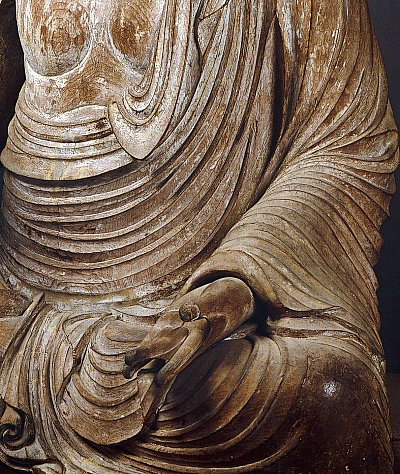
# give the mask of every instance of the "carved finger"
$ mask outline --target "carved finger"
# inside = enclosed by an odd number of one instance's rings
[[[204,318],[203,318],[196,321],[195,326],[191,328],[189,334],[186,339],[169,361],[158,373],[156,379],[156,386],[161,387],[167,382],[177,375],[191,360],[201,346],[205,338],[208,333],[209,327],[208,321]]]
[[[192,303],[188,303],[182,305],[179,310],[179,315],[182,321],[187,322],[193,321],[199,319],[201,316],[200,310],[197,304]]]
[[[169,352],[184,340],[187,335],[188,330],[182,327],[175,330],[163,329],[159,331],[155,331],[145,338],[141,344],[131,352],[126,355],[125,360],[126,364],[131,365],[139,363],[143,360],[154,358],[157,358]]]
[[[168,329],[162,330],[153,334],[150,340],[145,339],[141,345],[125,356],[125,365],[122,372],[125,378],[131,378],[135,372],[137,372],[146,365],[153,359],[159,359],[164,360],[168,358],[169,354],[175,350],[177,346],[181,345],[188,335],[188,328],[181,327],[172,331]]]
[[[125,356],[125,363],[122,374],[126,378],[131,378],[134,372],[136,372],[149,363],[153,359],[147,355],[144,355],[148,352],[146,351],[134,350],[129,354]]]
[[[149,358],[150,350],[150,348],[142,347],[144,348],[138,348],[134,350],[125,356],[125,364],[132,366],[135,364],[139,363]]]

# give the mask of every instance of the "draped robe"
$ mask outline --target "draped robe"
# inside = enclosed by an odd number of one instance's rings
[[[32,121],[28,96],[29,76],[19,98],[3,160],[5,171],[0,261],[4,282],[19,290],[31,302],[22,315],[0,319],[3,358],[0,387],[3,413],[1,459],[12,466],[36,466],[37,472],[98,473],[177,472],[391,472],[392,458],[376,295],[377,284],[373,269],[381,244],[379,229],[395,188],[393,174],[398,163],[397,134],[388,98],[383,65],[364,0],[275,0],[208,2],[193,6],[187,24],[196,32],[199,70],[195,85],[179,96],[163,138],[144,160],[122,160],[115,169],[75,178],[73,160],[65,165],[67,183],[55,184],[49,148],[32,146],[33,139],[25,137]],[[242,278],[255,294],[258,310],[254,319],[196,359],[160,396],[150,373],[128,381],[121,374],[124,357],[141,339],[178,291],[182,293],[225,275]],[[110,118],[107,130],[119,152],[129,155],[128,126],[114,119],[111,105],[107,114],[96,109],[101,119]],[[34,171],[43,159],[51,186]],[[178,78],[187,85],[192,72],[187,61]]]

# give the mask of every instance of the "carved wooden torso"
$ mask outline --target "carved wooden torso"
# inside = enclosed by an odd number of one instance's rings
[[[48,2],[44,0],[19,0],[17,14],[21,40],[23,44],[26,58],[35,72],[44,76],[57,76],[68,73],[77,68],[81,67],[84,62],[104,63],[104,54],[107,49],[110,56],[123,63],[140,77],[140,73],[144,74],[149,66],[155,49],[166,2],[138,0],[131,2],[125,0],[102,2],[91,0],[77,0],[69,2]],[[91,77],[94,82],[102,76],[105,82],[114,83],[116,70],[97,71],[97,77]],[[101,49],[95,47],[101,45]]]
[[[189,3],[185,6],[179,2],[152,2],[148,1],[126,2],[59,2],[23,1],[18,5],[17,14],[22,44],[25,52],[26,84],[19,100],[17,116],[11,130],[9,151],[2,157],[8,168],[30,177],[49,180],[67,180],[90,177],[118,168],[129,163],[134,159],[143,159],[151,153],[184,112],[191,98],[193,84],[198,79],[196,72],[198,51],[193,32],[194,10]]]
[[[195,36],[210,34],[195,27],[195,7],[177,2],[146,2],[72,3],[22,2],[17,11],[26,58],[27,81],[20,95],[2,161],[8,169],[26,177],[7,174],[5,189],[5,245],[8,249],[7,259],[12,270],[28,283],[53,291],[101,295],[135,288],[126,296],[132,300],[153,293],[170,293],[177,289],[216,246],[232,225],[248,207],[258,187],[268,157],[251,164],[250,147],[264,146],[270,139],[272,127],[267,127],[256,143],[257,112],[251,112],[269,91],[250,101],[248,109],[242,107],[258,77],[244,76],[236,85],[228,76],[208,91],[208,82],[215,73],[215,63],[206,64],[201,78],[197,63],[202,51]],[[204,57],[219,54],[219,61],[239,61],[234,43],[228,48],[222,37],[231,23],[227,22],[209,37]],[[242,117],[252,115],[244,130],[240,130]],[[254,63],[256,50],[247,51],[249,64]],[[267,120],[272,111],[266,102],[263,114]],[[63,36],[61,49],[59,34],[72,35],[68,41]],[[249,48],[257,43],[255,38],[248,38]],[[94,177],[115,168],[115,173]],[[127,33],[133,38],[127,43],[124,38]],[[145,40],[141,36],[141,30],[147,31]],[[190,136],[194,126],[200,131]],[[32,22],[36,29],[26,28]],[[54,179],[62,180],[54,187]]]

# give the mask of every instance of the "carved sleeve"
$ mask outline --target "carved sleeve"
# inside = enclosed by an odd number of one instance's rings
[[[283,47],[284,80],[282,132],[271,165],[284,159],[272,182],[259,200],[231,230],[215,253],[196,273],[186,287],[192,287],[207,279],[228,273],[238,275],[249,283],[259,298],[278,308],[300,311],[337,307],[344,309],[348,321],[355,327],[371,336],[378,348],[380,343],[376,333],[379,321],[375,296],[376,280],[373,269],[381,243],[379,228],[388,211],[390,196],[395,190],[393,174],[397,164],[397,135],[387,95],[386,79],[377,43],[372,33],[364,0],[350,3],[336,0],[338,17],[328,13],[334,9],[330,2],[291,2],[281,0],[277,9]]]
[[[398,163],[397,134],[388,98],[385,74],[376,40],[372,34],[365,0],[351,2],[340,0],[318,2],[305,0],[296,2],[278,1],[277,12],[282,41],[282,58],[284,79],[281,134],[265,177],[266,184],[272,174],[268,187],[259,191],[261,196],[230,231],[214,254],[197,271],[185,286],[186,290],[223,275],[235,275],[246,281],[260,300],[272,308],[268,322],[268,347],[277,350],[278,356],[268,360],[263,368],[266,379],[277,387],[274,395],[268,398],[273,407],[264,422],[271,427],[281,415],[291,439],[311,440],[321,425],[321,433],[331,430],[330,453],[335,452],[342,461],[359,449],[365,466],[356,470],[367,472],[391,472],[390,429],[388,422],[388,407],[384,385],[384,359],[379,334],[379,318],[376,296],[377,283],[373,268],[381,245],[380,226],[387,213],[391,195],[395,189],[393,174]],[[358,432],[371,433],[371,439],[364,445],[351,442]],[[298,437],[293,428],[300,419],[307,427],[303,436]],[[341,438],[348,440],[340,447],[335,443]],[[380,464],[375,467],[373,459],[380,458]],[[298,452],[304,454],[299,443]],[[336,17],[328,12],[337,11]]]

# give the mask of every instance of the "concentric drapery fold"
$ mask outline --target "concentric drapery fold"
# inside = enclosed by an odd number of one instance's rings
[[[283,42],[287,113],[278,146],[271,163],[280,162],[279,154],[284,153],[284,161],[277,169],[273,181],[260,199],[229,232],[214,254],[188,279],[187,288],[225,272],[237,274],[248,281],[260,299],[277,307],[300,311],[339,307],[346,310],[348,323],[370,335],[376,348],[380,347],[377,331],[379,318],[376,303],[376,280],[373,269],[381,243],[379,228],[388,211],[390,198],[395,189],[393,173],[397,165],[397,134],[387,96],[385,75],[377,44],[372,34],[364,2],[338,2],[334,3],[305,1],[301,2],[278,2],[278,16]],[[339,13],[338,18],[329,13],[332,8]]]
[[[268,162],[268,152],[273,132],[272,114],[273,102],[273,69],[275,29],[270,27],[273,20],[273,8],[260,0],[249,9],[242,9],[241,2],[232,2],[225,8],[215,11],[216,27],[203,54],[203,66],[196,89],[180,120],[147,160],[98,177],[59,184],[55,187],[53,182],[32,180],[7,172],[3,200],[3,247],[7,250],[4,258],[14,273],[36,287],[66,293],[98,295],[129,291],[132,299],[167,291],[172,286],[179,287],[202,261],[214,250],[224,235],[250,205]],[[104,110],[98,107],[90,110],[91,120],[80,127],[89,135],[96,127],[92,115],[96,112],[96,120],[100,120]],[[115,136],[105,128],[96,132],[106,134],[101,140],[115,141]],[[266,54],[266,49],[272,49],[272,58]],[[54,127],[49,127],[49,134],[54,134]],[[75,146],[75,154],[81,146]]]

